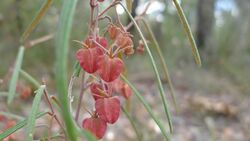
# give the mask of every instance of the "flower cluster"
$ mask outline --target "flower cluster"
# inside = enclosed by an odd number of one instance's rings
[[[94,100],[95,104],[95,112],[91,113],[91,117],[84,119],[82,123],[82,127],[90,131],[99,139],[103,137],[105,133],[107,128],[107,124],[114,124],[118,120],[120,113],[120,109],[121,103],[118,95],[122,96],[127,100],[132,95],[132,91],[130,87],[119,78],[124,69],[124,63],[122,59],[118,56],[123,55],[127,56],[134,53],[133,45],[132,36],[121,27],[119,27],[113,24],[110,24],[107,29],[110,44],[107,38],[96,35],[89,35],[82,43],[83,47],[76,52],[76,59],[78,60],[81,67],[84,71],[90,74],[95,76],[96,80],[91,83],[89,88]]]

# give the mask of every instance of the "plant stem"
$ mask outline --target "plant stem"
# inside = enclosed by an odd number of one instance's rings
[[[85,73],[83,73],[82,77],[82,81],[80,90],[80,94],[78,103],[76,112],[75,116],[75,120],[77,124],[78,122],[78,120],[80,112],[80,108],[82,104],[82,100],[84,93],[85,89],[86,91],[85,86]]]

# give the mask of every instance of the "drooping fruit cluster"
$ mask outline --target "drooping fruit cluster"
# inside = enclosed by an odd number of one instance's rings
[[[81,67],[84,71],[90,74],[95,76],[96,80],[91,83],[89,88],[94,100],[95,104],[95,112],[91,113],[91,117],[84,119],[82,123],[82,127],[90,131],[99,139],[103,137],[105,133],[107,128],[107,124],[114,124],[118,120],[120,113],[120,109],[121,103],[119,97],[120,96],[124,97],[127,101],[132,94],[132,91],[130,87],[122,81],[119,77],[123,71],[125,66],[123,60],[117,55],[122,56],[122,54],[127,56],[134,53],[133,44],[131,37],[131,35],[122,28],[117,26],[113,24],[110,24],[107,29],[107,30],[111,44],[108,44],[108,39],[104,37],[97,35],[89,35],[82,43],[83,48],[79,49],[76,53],[76,59],[78,60]]]

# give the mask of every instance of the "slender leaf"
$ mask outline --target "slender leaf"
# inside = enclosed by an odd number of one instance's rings
[[[15,68],[14,66],[13,72],[10,83],[9,88],[9,92],[7,102],[9,104],[13,101],[15,94],[17,82],[19,75],[19,71],[20,71],[23,59],[24,53],[25,48],[22,45],[19,49],[17,58],[15,64]]]
[[[122,110],[125,115],[129,121],[137,136],[138,140],[138,141],[142,141],[142,135],[137,128],[135,124],[135,123],[132,118],[124,107],[121,107]]]
[[[0,115],[2,115],[8,118],[11,118],[19,120],[24,120],[24,118],[18,115],[13,114],[8,112],[0,111]]]
[[[32,141],[33,139],[33,133],[35,125],[35,121],[37,113],[38,113],[39,107],[41,100],[43,93],[44,95],[45,85],[41,85],[39,89],[37,90],[32,106],[31,112],[28,118],[28,122],[25,134],[25,141]]]
[[[132,12],[132,8],[133,0],[126,0],[126,4],[127,8],[130,13]]]
[[[177,0],[173,0],[173,2],[175,6],[181,22],[184,30],[190,43],[192,49],[192,53],[194,57],[196,63],[200,68],[201,64],[201,61],[198,49],[197,48],[194,38],[192,34],[192,32],[189,25],[184,13],[183,10]]]
[[[78,77],[79,77],[81,70],[81,68],[79,62],[76,62],[74,66],[74,69],[73,76]]]
[[[18,130],[22,128],[26,125],[28,120],[26,119],[24,120],[19,122],[14,126],[6,130],[2,133],[0,135],[0,140],[2,140],[12,134]],[[47,112],[41,112],[37,114],[36,115],[36,119],[41,117],[45,115]]]
[[[165,138],[166,141],[170,141],[169,139],[169,135],[167,134],[165,129],[158,117],[154,116],[156,115],[154,114],[152,109],[148,103],[139,92],[132,83],[128,82],[130,81],[125,78],[127,77],[122,76],[121,77],[132,89],[134,93],[141,103],[142,103],[149,114],[158,126],[160,128],[161,132]]]
[[[58,30],[56,36],[56,85],[59,96],[58,94],[59,101],[62,107],[62,113],[61,113],[65,123],[67,131],[67,134],[70,141],[75,141],[77,140],[76,131],[75,125],[72,116],[71,112],[70,114],[69,102],[67,94],[67,82],[68,78],[67,73],[67,67],[68,53],[69,41],[70,33],[72,25],[74,13],[77,1],[78,0],[64,0],[63,3],[62,12],[60,16]]]
[[[78,128],[78,134],[83,137],[89,141],[97,141],[97,139],[88,131],[87,130]]]
[[[21,68],[20,73],[24,78],[25,78],[31,83],[38,89],[40,86],[39,82],[33,78],[33,77],[23,70]]]
[[[171,96],[173,100],[176,111],[178,111],[176,100],[174,88],[173,87],[171,78],[170,78],[168,69],[167,64],[165,60],[160,47],[156,39],[154,34],[146,20],[143,18],[141,18],[141,20],[145,27],[149,36],[155,47],[161,63],[162,68],[163,66],[163,72],[164,70],[165,77],[167,81],[168,86],[170,91]]]
[[[26,40],[29,36],[32,31],[34,30],[41,20],[48,10],[51,5],[53,0],[46,0],[46,1],[41,8],[36,16],[32,21],[31,23],[26,29],[22,35],[21,40],[22,42]]]
[[[127,8],[121,3],[119,3],[124,9],[129,16],[130,18],[133,22],[145,46],[150,58],[151,62],[152,65],[157,79],[158,85],[160,91],[161,99],[163,103],[165,113],[168,119],[169,126],[170,128],[170,132],[173,132],[172,120],[171,119],[171,114],[168,108],[168,107],[165,94],[163,88],[161,80],[158,69],[157,68],[156,64],[151,52],[145,39],[138,25],[132,16],[129,12]]]
[[[7,92],[1,91],[0,94],[0,96],[5,96],[3,97],[8,96],[9,92]]]

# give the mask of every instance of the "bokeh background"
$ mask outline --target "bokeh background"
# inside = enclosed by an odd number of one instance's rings
[[[179,0],[182,6],[189,22],[197,43],[201,56],[203,64],[201,68],[197,67],[194,62],[189,44],[186,38],[174,6],[170,0],[154,0],[149,8],[145,17],[149,22],[164,54],[176,92],[177,98],[177,104],[179,108],[179,113],[175,112],[173,104],[167,88],[166,89],[167,94],[173,116],[173,121],[175,129],[171,139],[174,141],[250,141],[250,135],[250,37],[250,0]],[[15,60],[19,45],[20,36],[36,14],[44,0],[1,0],[0,5],[0,76],[1,82],[0,86],[2,91],[7,90],[8,79],[4,79],[13,65]],[[126,59],[130,79],[139,89],[152,106],[158,115],[167,123],[163,111],[153,73],[147,53],[143,55],[136,54]],[[25,53],[24,62],[22,68],[39,80],[46,79],[50,91],[55,93],[54,80],[54,66],[55,54],[54,37],[52,39],[28,49]],[[157,140],[162,140],[159,130],[143,108],[134,96],[131,103],[131,112],[139,128],[143,134],[143,139],[148,141]],[[55,0],[48,12],[39,25],[31,35],[29,41],[42,37],[55,34],[57,28],[61,5],[61,1]],[[79,0],[74,18],[74,22],[71,40],[83,40],[86,36],[88,32],[88,25],[89,9],[87,0]],[[102,140],[136,140],[136,136],[125,117],[123,116],[116,125],[110,127],[106,137]],[[134,0],[133,7],[133,14],[136,15],[142,12],[148,0]],[[75,51],[80,47],[75,43],[71,41],[70,50],[69,71],[72,72]],[[29,102],[19,101],[16,109],[13,105],[13,107],[19,114],[24,115],[28,112],[23,108],[19,107],[30,107],[31,101]],[[128,23],[128,18],[121,7],[116,7],[124,25]],[[0,109],[7,111],[5,99],[1,97]],[[103,21],[100,26],[100,32],[103,33],[107,24]],[[134,44],[137,46],[138,37],[134,35]],[[103,3],[102,8],[106,7],[110,2]],[[78,87],[76,86],[75,90],[76,96]],[[108,12],[112,16],[113,12]],[[137,33],[132,29],[132,33]]]

